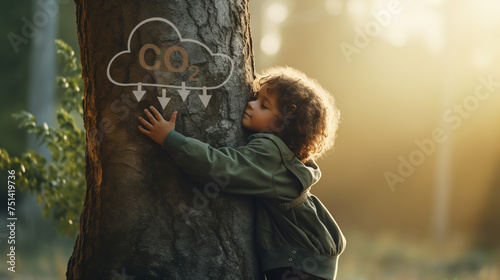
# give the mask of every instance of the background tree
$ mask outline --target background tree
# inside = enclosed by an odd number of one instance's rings
[[[214,146],[236,146],[244,143],[245,135],[240,125],[241,113],[247,101],[254,70],[247,1],[142,1],[82,1],[76,1],[78,30],[84,87],[84,122],[87,133],[86,168],[87,187],[79,234],[68,266],[67,279],[110,279],[117,274],[133,275],[137,279],[261,279],[252,234],[254,226],[252,200],[242,197],[229,197],[218,193],[217,188],[207,189],[196,185],[193,180],[181,172],[169,156],[156,144],[139,132],[137,119],[146,107],[152,105],[161,110],[160,96],[172,98],[163,111],[167,119],[174,110],[179,111],[177,130],[186,135],[197,138]],[[192,91],[184,102],[176,89],[168,89],[165,93],[158,87],[135,88],[128,86],[117,86],[110,82],[106,74],[108,64],[117,53],[126,49],[130,33],[138,23],[152,17],[166,18],[176,25],[182,37],[200,41],[214,52],[230,55],[234,62],[234,73],[223,87],[209,92],[212,97],[206,108],[199,97],[202,91]],[[165,24],[151,24],[138,29],[131,38],[131,53],[137,52],[145,44],[151,43],[159,47],[160,54],[153,49],[145,51],[146,64],[165,63],[162,55],[177,37],[172,28]],[[176,78],[163,68],[144,72],[139,60],[134,55],[113,62],[112,79],[128,82],[178,84],[184,77]],[[203,59],[189,62],[197,65],[200,70],[196,77],[203,81],[228,74],[228,66],[209,67]],[[171,68],[180,69],[185,58],[177,49],[168,58],[167,63],[172,63]],[[184,46],[192,61],[194,50]],[[135,94],[143,95],[142,89],[147,91],[138,103]]]
[[[51,126],[46,123],[37,124],[36,116],[29,112],[23,111],[13,115],[21,128],[31,135],[35,136],[41,145],[46,145],[51,155],[45,156],[32,150],[22,153],[19,157],[10,155],[5,148],[0,148],[0,170],[15,170],[17,179],[16,186],[21,191],[29,190],[31,194],[36,194],[37,202],[42,205],[43,218],[52,217],[58,224],[58,231],[69,237],[75,237],[79,227],[79,217],[81,212],[85,190],[85,181],[83,169],[85,168],[85,132],[78,127],[77,122],[83,115],[82,100],[82,93],[81,66],[77,61],[73,49],[61,40],[56,40],[58,60],[62,71],[57,78],[57,87],[62,94],[60,106],[56,113],[56,124]]]

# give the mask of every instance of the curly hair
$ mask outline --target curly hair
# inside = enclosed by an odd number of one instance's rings
[[[336,106],[333,96],[326,90],[315,80],[308,77],[302,72],[291,67],[286,66],[284,67],[275,67],[264,70],[262,74],[258,76],[253,85],[256,92],[264,85],[267,84],[271,91],[279,93],[278,101],[281,114],[278,121],[283,130],[279,134],[290,149],[302,162],[316,159],[322,155],[329,149],[333,147],[340,118],[340,113]]]

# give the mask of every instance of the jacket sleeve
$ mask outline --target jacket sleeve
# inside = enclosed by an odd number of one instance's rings
[[[162,146],[174,159],[177,163],[190,177],[207,188],[218,188],[219,191],[227,193],[249,195],[261,197],[273,198],[277,197],[273,182],[273,172],[278,169],[281,163],[281,156],[278,148],[272,141],[265,138],[255,138],[246,145],[236,148],[225,147],[219,148],[215,148],[194,138],[186,137],[174,130],[167,135]]]

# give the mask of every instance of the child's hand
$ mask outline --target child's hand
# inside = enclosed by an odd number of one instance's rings
[[[139,121],[143,124],[146,129],[139,125],[138,127],[141,132],[155,141],[161,145],[163,144],[164,140],[170,131],[175,129],[175,123],[178,112],[176,110],[171,116],[170,121],[166,121],[158,111],[152,106],[150,106],[151,111],[153,112],[154,116],[150,113],[148,109],[144,110],[146,114],[150,121],[150,123],[141,117],[139,117]]]

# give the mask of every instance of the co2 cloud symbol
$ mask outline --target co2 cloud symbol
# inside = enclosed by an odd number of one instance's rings
[[[118,86],[134,86],[138,88],[132,91],[138,102],[142,99],[146,92],[143,88],[144,86],[162,88],[162,95],[158,98],[163,109],[166,107],[170,100],[166,95],[166,89],[176,89],[184,102],[191,90],[201,90],[203,94],[198,96],[205,107],[207,107],[211,97],[207,92],[209,90],[217,89],[225,85],[229,80],[232,75],[234,68],[234,62],[232,58],[225,54],[212,52],[210,48],[204,44],[196,40],[183,38],[175,25],[167,19],[158,17],[153,17],[145,20],[136,25],[129,35],[127,49],[116,54],[110,61],[107,68],[107,76],[110,82]],[[153,22],[167,23],[174,31],[177,37],[164,40],[160,46],[151,43],[142,45],[139,51],[131,48],[132,37],[140,27]],[[150,71],[154,71],[158,80],[166,80],[170,82],[164,84],[160,83],[136,82],[122,82],[116,81],[113,77],[112,72],[116,73],[117,69],[112,70],[112,63],[120,59],[128,60],[130,65],[135,65],[138,60],[141,69],[125,69],[133,72]],[[229,69],[227,75],[220,74],[222,68]],[[200,66],[203,76],[203,81],[199,78],[200,72]],[[164,42],[175,42],[167,47]],[[168,36],[172,34],[159,34],[156,36]],[[163,59],[160,60],[163,48]]]

